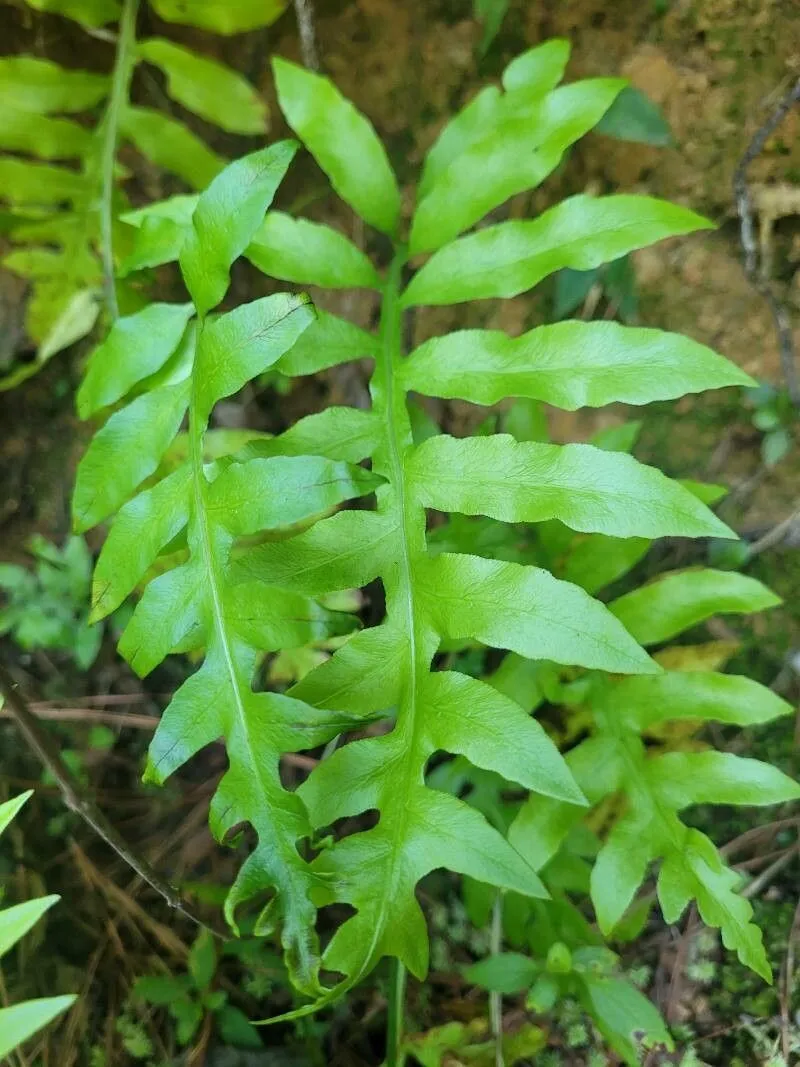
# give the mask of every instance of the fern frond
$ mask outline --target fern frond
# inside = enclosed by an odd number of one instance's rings
[[[315,706],[394,718],[387,735],[346,743],[314,770],[299,791],[315,827],[374,808],[379,814],[378,826],[338,841],[312,863],[327,887],[321,900],[348,902],[357,912],[339,928],[324,955],[325,966],[346,976],[340,990],[360,978],[383,954],[396,956],[420,977],[427,968],[427,938],[414,891],[417,880],[440,865],[503,888],[536,897],[543,889],[532,869],[478,813],[424,785],[427,762],[436,750],[455,753],[573,811],[581,801],[554,747],[534,721],[494,688],[454,672],[432,672],[435,653],[444,640],[470,640],[530,657],[644,676],[660,670],[605,607],[574,586],[536,567],[466,554],[429,552],[424,509],[487,515],[512,523],[558,519],[581,530],[642,538],[672,532],[686,536],[731,535],[692,493],[631,459],[584,446],[524,445],[505,435],[462,441],[439,435],[414,447],[407,405],[407,390],[492,402],[509,395],[539,396],[574,407],[592,395],[602,404],[636,393],[638,403],[684,391],[682,372],[695,390],[750,380],[715,354],[661,333],[587,324],[582,338],[565,330],[550,372],[530,361],[531,344],[552,351],[547,337],[515,340],[478,333],[470,350],[461,335],[435,339],[406,361],[402,356],[401,316],[403,307],[517,294],[563,266],[586,269],[660,238],[703,228],[705,221],[685,210],[641,197],[575,198],[527,223],[502,223],[441,247],[403,289],[408,251],[399,244],[383,288],[382,315],[371,392],[381,434],[372,454],[372,469],[386,479],[377,496],[379,525],[363,513],[327,520],[305,535],[249,552],[248,574],[287,575],[295,562],[313,577],[298,586],[318,592],[379,574],[386,591],[386,622],[353,638],[289,692]],[[553,125],[542,129],[543,161],[514,176],[513,193],[534,186],[556,163],[565,147],[600,117],[620,85],[584,83],[554,91],[563,63],[561,45],[534,51],[526,67],[516,67],[504,96],[488,90],[450,125],[430,154],[412,230],[412,251],[438,247],[509,196],[506,166],[488,167],[486,183],[474,183],[465,160],[508,160],[517,142],[522,115],[532,102]],[[274,68],[282,109],[339,192],[366,220],[391,233],[395,228],[396,184],[372,128],[330,84],[280,59]],[[269,254],[253,248],[246,254],[280,278],[323,282],[340,261],[344,278],[351,275],[352,251],[328,238],[305,241],[304,223],[269,225]],[[316,329],[314,358],[296,357],[294,374],[345,360],[347,327],[329,316],[298,343],[305,352]],[[497,725],[532,757],[518,764],[496,742]],[[456,174],[476,191],[469,202],[451,193]],[[562,106],[581,116],[557,129],[555,116]],[[327,570],[312,565],[317,549],[333,562]],[[300,266],[289,240],[302,242],[307,253]],[[660,352],[661,374],[649,374],[653,353]],[[377,549],[369,565],[354,548]],[[291,374],[291,350],[280,367]],[[617,379],[615,363],[627,368]]]
[[[325,742],[361,718],[309,708],[294,698],[252,690],[257,662],[263,652],[302,645],[352,628],[352,618],[327,611],[299,592],[249,580],[241,569],[232,575],[231,553],[236,537],[313,520],[343,500],[371,493],[383,479],[346,461],[302,454],[276,437],[260,454],[255,444],[223,463],[206,466],[203,441],[213,406],[275,363],[314,319],[307,297],[279,294],[254,301],[226,314],[207,317],[226,292],[230,265],[249,243],[295,151],[291,143],[280,143],[228,166],[199,199],[180,256],[192,305],[156,305],[117,323],[93,358],[79,399],[87,411],[123,399],[138,387],[147,390],[112,414],[93,440],[79,467],[74,503],[75,524],[83,529],[111,515],[157,468],[188,410],[189,457],[185,464],[123,505],[101,555],[95,577],[94,617],[111,611],[139,582],[165,545],[185,528],[188,559],[149,583],[122,637],[119,648],[139,674],[146,674],[173,650],[204,649],[203,665],[177,692],[163,716],[151,748],[146,778],[161,783],[205,745],[224,738],[230,763],[212,802],[212,829],[221,840],[247,822],[258,834],[258,845],[243,867],[228,899],[227,912],[233,923],[237,902],[270,885],[276,894],[290,966],[299,987],[310,994],[319,993],[312,893],[320,881],[296,847],[311,831],[301,799],[283,788],[278,774],[279,755]],[[162,383],[159,375],[187,332],[194,340]],[[363,420],[343,426],[346,440],[363,433]],[[186,325],[195,308],[199,319]]]
[[[706,506],[707,488],[674,482],[622,453],[633,444],[631,432],[590,445],[553,446],[536,438],[534,427],[462,441],[437,433],[415,444],[408,393],[458,397],[488,405],[511,395],[563,406],[660,399],[751,380],[712,351],[670,334],[602,323],[565,323],[513,337],[472,330],[428,341],[407,359],[402,352],[404,308],[518,294],[558,269],[591,269],[660,239],[707,228],[708,222],[688,210],[643,196],[575,197],[529,221],[502,222],[459,237],[490,206],[537,184],[612,101],[620,83],[591,81],[556,89],[567,57],[564,42],[551,42],[521,57],[504,72],[504,91],[487,89],[444,130],[426,162],[410,248],[436,251],[408,280],[410,250],[401,240],[399,186],[375,131],[330,82],[279,59],[274,64],[281,107],[342,198],[393,241],[394,256],[383,279],[361,250],[331,228],[266,211],[293,149],[281,144],[227,167],[200,197],[178,197],[125,216],[138,232],[127,270],[178,260],[197,315],[173,350],[142,338],[144,371],[122,361],[113,381],[93,372],[84,403],[121,402],[89,449],[76,491],[76,518],[84,526],[121,509],[97,566],[96,616],[126,598],[170,541],[185,540],[185,560],[149,583],[120,645],[137,670],[147,672],[171,651],[205,650],[203,665],[176,694],[155,737],[148,774],[160,781],[211,740],[223,737],[231,764],[212,805],[212,823],[221,838],[248,822],[259,838],[228,899],[227,914],[271,887],[278,899],[258,928],[278,917],[297,988],[317,999],[294,1016],[331,1001],[389,954],[422,978],[428,965],[427,935],[415,887],[428,872],[442,866],[520,896],[543,896],[539,872],[590,804],[627,787],[646,799],[632,807],[647,828],[625,828],[599,868],[636,842],[624,897],[652,856],[665,855],[663,895],[671,915],[702,879],[723,894],[717,910],[699,888],[702,913],[716,921],[722,908],[730,944],[750,940],[742,906],[704,842],[686,838],[665,775],[652,777],[634,715],[597,728],[564,759],[528,709],[546,697],[583,706],[600,687],[656,683],[668,674],[644,649],[717,610],[768,607],[772,596],[748,579],[710,593],[696,577],[672,588],[663,607],[655,583],[643,604],[635,592],[607,607],[590,595],[634,565],[654,536],[734,536]],[[271,365],[286,375],[306,374],[364,356],[374,360],[370,412],[335,407],[207,464],[204,443],[211,407]],[[279,294],[212,318],[227,289],[231,264],[240,254],[287,281],[378,288],[382,307],[377,337],[328,313],[313,318],[304,298]],[[386,594],[386,618],[357,633],[283,695],[254,692],[251,681],[259,654],[353,630],[352,621],[315,600],[380,579]],[[482,813],[427,781],[429,763],[442,752],[532,792],[508,840]],[[312,746],[375,719],[383,732],[343,743],[291,794],[277,777],[280,753]],[[511,652],[491,684],[436,666],[438,650],[465,642]],[[343,976],[336,986],[320,986],[314,908],[339,902],[354,908],[321,955],[325,968]],[[542,120],[541,158],[529,167],[507,168],[531,108]],[[159,467],[187,409],[189,462],[159,482]],[[319,836],[331,823],[372,811],[377,824],[335,840]],[[752,774],[763,797],[788,796],[786,780]],[[697,861],[673,874],[672,855],[679,837]],[[329,511],[375,492],[376,510]],[[427,509],[453,515],[438,532],[428,531]],[[296,848],[305,837],[323,845],[309,861]],[[563,685],[557,664],[590,671]],[[538,523],[539,544],[530,552],[523,523]],[[237,543],[264,530],[281,533],[254,545]],[[470,195],[451,194],[471,167]],[[177,337],[184,312],[164,310]],[[487,516],[472,537],[471,515]],[[637,838],[649,835],[646,859]],[[485,160],[485,182],[473,180]],[[615,917],[603,902],[603,924]]]
[[[15,248],[3,258],[3,265],[31,282],[32,290],[26,313],[26,331],[37,347],[36,358],[17,367],[0,379],[0,390],[11,389],[39,370],[53,355],[91,333],[97,320],[104,283],[106,288],[106,307],[111,323],[117,316],[117,287],[113,285],[116,212],[128,206],[119,182],[128,175],[116,162],[117,141],[126,140],[155,165],[176,175],[194,189],[205,188],[226,162],[180,122],[165,114],[129,104],[129,78],[136,62],[152,62],[166,74],[168,92],[184,106],[226,130],[252,134],[267,130],[267,109],[251,85],[231,69],[160,38],[134,44],[134,26],[138,0],[119,5],[113,0],[61,0],[43,6],[91,27],[119,18],[120,25],[113,77],[70,69],[30,56],[0,58],[0,84],[8,109],[0,135],[0,149],[48,161],[44,163],[8,156],[0,156],[0,200],[7,203],[15,216],[8,235]],[[237,12],[213,12],[205,5],[188,5],[179,21],[219,25],[226,31]],[[103,113],[92,130],[63,116],[91,111],[104,102]],[[124,307],[134,308],[139,295],[120,287]],[[269,13],[238,12],[238,17],[269,21]],[[75,161],[74,169],[53,161]]]
[[[653,860],[661,859],[657,893],[667,922],[676,922],[690,901],[695,900],[703,920],[720,928],[726,947],[736,950],[743,962],[768,979],[772,978],[758,929],[752,922],[752,905],[736,891],[738,880],[707,836],[681,822],[680,810],[695,803],[773,804],[800,796],[800,787],[777,769],[754,760],[717,752],[669,752],[654,755],[643,744],[643,736],[661,724],[683,719],[712,720],[743,726],[757,725],[790,713],[792,707],[770,690],[750,679],[697,668],[690,655],[683,657],[686,667],[645,678],[593,678],[582,696],[581,705],[591,716],[592,736],[570,752],[566,761],[593,805],[618,792],[625,798],[625,807],[613,825],[592,869],[591,892],[600,928],[609,935],[631,903]],[[647,646],[668,640],[719,612],[757,612],[777,605],[779,599],[756,580],[734,573],[702,569],[670,573],[608,605],[639,641]],[[509,837],[537,869],[545,868],[583,814],[579,809],[532,797],[522,806]],[[670,656],[657,657],[668,665]]]

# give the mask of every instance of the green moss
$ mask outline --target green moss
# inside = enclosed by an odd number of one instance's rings
[[[752,972],[743,967],[732,954],[722,953],[719,969],[719,980],[708,989],[709,1011],[712,1018],[723,1022],[735,1019],[747,1019],[747,1025],[732,1027],[728,1032],[710,1040],[699,1039],[697,1043],[698,1054],[704,1062],[748,1065],[764,1061],[764,1055],[774,1039],[773,1033],[780,1008],[776,986],[768,986]],[[795,908],[795,901],[789,892],[784,900],[757,899],[753,901],[755,920],[764,932],[765,945],[773,970],[777,973],[784,959]],[[795,981],[793,1004],[800,993],[800,983]],[[789,889],[793,880],[789,874]]]

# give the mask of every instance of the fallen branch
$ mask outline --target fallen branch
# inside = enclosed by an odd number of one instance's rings
[[[84,722],[154,731],[160,719],[153,716],[119,712],[104,711],[97,708],[71,707],[65,708],[55,706],[51,707],[39,707],[35,705],[29,705],[31,712],[38,720],[58,722]],[[0,719],[15,719],[14,712],[7,710],[0,710]]]
[[[800,101],[800,78],[789,91],[784,94],[768,118],[757,130],[735,170],[733,183],[737,209],[741,223],[741,241],[744,253],[744,268],[749,281],[765,300],[769,306],[778,336],[782,371],[790,399],[795,406],[800,406],[800,385],[797,374],[790,318],[786,309],[759,268],[758,247],[755,239],[752,196],[747,180],[747,172],[750,165],[762,151],[768,139],[777,128],[794,105]]]
[[[4,667],[0,664],[0,691],[11,717],[25,740],[55,781],[67,807],[81,817],[110,848],[174,909],[199,926],[210,929],[184,906],[177,891],[162,879],[144,858],[135,854],[96,804],[86,796],[77,780],[65,763],[51,736],[43,729],[37,717],[30,709],[17,684]]]
[[[751,559],[765,551],[780,544],[800,521],[800,508],[796,508],[788,517],[775,525],[756,541],[749,546],[747,558]]]
[[[303,64],[307,69],[318,72],[320,68],[319,59],[316,44],[312,4],[311,0],[294,0],[294,5],[300,40],[300,47]]]

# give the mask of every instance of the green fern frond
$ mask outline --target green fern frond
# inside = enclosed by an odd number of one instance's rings
[[[206,466],[202,444],[213,406],[275,363],[314,319],[307,297],[275,294],[221,315],[207,316],[227,291],[229,267],[250,241],[296,149],[286,141],[229,165],[199,199],[180,259],[193,305],[157,305],[117,322],[93,357],[79,399],[87,411],[123,400],[94,438],[79,468],[74,501],[75,526],[86,529],[122,507],[100,558],[95,577],[94,615],[99,618],[119,604],[142,578],[166,544],[185,528],[189,558],[150,582],[123,635],[119,648],[139,674],[147,674],[172,650],[204,649],[204,665],[180,688],[164,714],[151,749],[146,778],[161,783],[204,746],[223,737],[230,764],[212,804],[212,827],[221,840],[247,822],[258,833],[259,845],[243,867],[227,903],[232,923],[237,901],[268,885],[275,889],[283,920],[283,937],[298,986],[311,994],[318,992],[312,892],[319,881],[296,847],[311,831],[302,801],[282,787],[277,769],[281,753],[314,747],[361,720],[342,713],[318,712],[287,696],[252,691],[258,656],[265,651],[296,647],[352,628],[353,618],[325,610],[302,593],[231,576],[231,553],[236,537],[313,520],[341,501],[373,492],[381,478],[348,462],[300,454],[276,437],[264,456],[252,445],[226,462]],[[188,411],[190,455],[185,464],[134,497],[136,489],[155,472]],[[151,387],[129,403],[124,400],[146,379]],[[169,366],[187,333],[186,357]],[[194,308],[199,318],[186,325]]]
[[[425,509],[487,515],[512,524],[557,518],[579,530],[643,538],[670,532],[685,536],[732,535],[689,491],[630,459],[588,447],[523,444],[503,435],[459,441],[438,435],[414,447],[406,402],[408,388],[430,395],[457,395],[487,404],[509,395],[539,397],[571,407],[631,397],[641,402],[684,391],[749,380],[715,354],[661,333],[587,324],[563,331],[560,351],[544,336],[532,340],[553,362],[535,361],[528,341],[476,333],[471,351],[460,334],[433,340],[406,360],[401,356],[401,311],[412,304],[451,303],[478,297],[516,295],[557,269],[594,267],[644,244],[708,225],[684,209],[641,197],[573,198],[531,222],[505,222],[460,239],[457,234],[512,194],[539,184],[571,142],[600,118],[621,85],[584,83],[558,90],[560,44],[533,51],[526,69],[504,95],[489,89],[445,130],[429,155],[411,233],[411,250],[441,249],[402,287],[408,252],[400,244],[387,277],[371,393],[383,434],[372,455],[372,466],[388,483],[378,491],[378,514],[395,546],[375,562],[387,593],[387,619],[379,628],[361,633],[290,692],[313,705],[394,716],[394,726],[385,737],[347,743],[317,768],[299,791],[315,827],[373,808],[380,812],[377,827],[345,838],[313,862],[330,887],[324,899],[352,904],[357,913],[339,929],[325,953],[324,964],[354,982],[383,955],[395,955],[420,977],[427,968],[427,942],[413,887],[433,867],[445,866],[502,888],[537,896],[543,888],[498,833],[461,802],[424,787],[425,764],[436,749],[458,754],[558,803],[574,804],[579,799],[554,750],[533,719],[517,716],[515,704],[485,684],[452,672],[430,673],[441,641],[468,639],[530,657],[636,675],[659,671],[606,609],[578,588],[534,567],[468,555],[428,554]],[[370,125],[329,84],[279,59],[274,64],[281,108],[341,195],[367,220],[392,234],[396,226],[396,185]],[[304,258],[279,247],[278,236],[303,242],[302,226],[274,227],[269,256],[247,253],[256,264],[266,259],[273,275],[307,283],[325,281],[314,248],[324,249],[327,272],[334,254],[350,259],[339,238],[304,244]],[[549,118],[537,134],[547,146],[537,163],[510,178],[507,164],[531,106]],[[536,757],[519,767],[493,741],[498,724]],[[330,317],[318,334],[317,367],[345,357],[325,350],[325,335],[341,329]],[[359,556],[358,566],[330,567],[330,585],[371,574]],[[291,541],[264,553],[265,562],[291,558]],[[348,522],[354,532],[368,517],[359,513]],[[653,353],[660,353],[658,375],[650,374]],[[477,160],[484,169],[480,184],[473,181]],[[302,264],[282,273],[282,262]]]
[[[39,370],[53,355],[89,334],[97,322],[105,279],[102,262],[113,244],[124,245],[124,235],[111,216],[129,206],[121,184],[129,174],[115,162],[117,141],[126,141],[156,166],[170,172],[193,189],[204,189],[226,162],[181,122],[157,111],[129,104],[128,89],[131,72],[138,61],[152,63],[166,75],[168,94],[180,104],[223,129],[248,134],[266,132],[269,114],[255,90],[237,72],[166,40],[133,41],[136,4],[119,5],[113,0],[60,0],[44,4],[29,0],[32,7],[63,15],[91,28],[122,19],[114,77],[65,68],[47,60],[25,55],[0,58],[0,81],[7,110],[0,132],[0,150],[16,154],[0,156],[0,197],[14,217],[7,236],[15,247],[3,259],[4,266],[32,283],[26,313],[26,332],[37,348],[35,359],[11,369],[0,381],[0,390],[11,389]],[[182,4],[180,20],[228,33],[238,18],[261,24],[271,21],[268,10],[256,13],[240,0],[224,11],[212,11],[207,4]],[[66,116],[95,113],[100,104],[105,107],[92,129]],[[134,310],[140,298],[135,290],[119,286],[125,310]],[[111,319],[115,317],[115,301],[108,300]],[[161,1],[169,17],[169,3]]]
[[[707,836],[680,821],[680,810],[695,803],[759,805],[783,802],[800,796],[800,787],[780,771],[757,761],[714,751],[653,753],[645,745],[645,736],[663,724],[679,720],[716,721],[742,726],[756,726],[792,712],[791,706],[767,688],[748,678],[701,669],[712,648],[694,658],[681,648],[684,670],[677,666],[658,675],[638,678],[593,677],[580,694],[580,705],[590,716],[592,734],[569,752],[567,763],[593,805],[619,792],[626,802],[598,855],[591,874],[591,893],[601,931],[610,935],[630,905],[653,860],[663,860],[658,877],[658,895],[666,921],[676,922],[691,900],[696,901],[703,921],[720,928],[726,947],[736,950],[742,961],[770,981],[771,973],[749,902],[736,892],[739,881]],[[693,569],[670,573],[613,601],[608,607],[643,645],[661,644],[720,612],[755,613],[778,605],[779,599],[756,580],[733,572]],[[508,835],[538,871],[547,866],[584,813],[580,809],[532,797],[522,807]],[[656,657],[668,665],[673,657],[661,654]]]
[[[702,840],[687,837],[668,778],[649,768],[633,716],[597,728],[565,761],[528,709],[562,691],[578,706],[600,686],[656,685],[669,674],[643,649],[719,610],[758,610],[775,599],[752,580],[709,590],[703,577],[672,586],[662,609],[656,582],[643,605],[635,592],[607,607],[591,594],[633,566],[654,536],[734,537],[705,504],[706,488],[677,483],[623,454],[633,435],[586,445],[551,446],[523,430],[462,440],[436,433],[414,442],[408,391],[487,404],[512,396],[568,408],[624,401],[638,404],[751,380],[714,352],[671,334],[601,323],[563,323],[509,338],[495,331],[467,331],[427,341],[407,358],[402,351],[404,308],[517,295],[558,269],[591,269],[655,241],[707,228],[706,219],[648,196],[573,197],[531,221],[502,222],[458,236],[511,195],[537,186],[576,139],[600,118],[622,85],[614,80],[557,87],[568,54],[564,42],[549,42],[509,65],[500,89],[486,89],[441,133],[426,162],[409,247],[402,241],[400,188],[373,128],[328,80],[279,59],[274,64],[280,107],[344,200],[392,241],[395,253],[384,277],[359,248],[332,228],[266,211],[294,148],[280,144],[225,168],[201,197],[176,197],[126,216],[138,233],[126,270],[178,260],[198,318],[186,326],[182,308],[150,310],[170,324],[170,344],[149,337],[145,313],[116,325],[106,349],[142,352],[104,374],[96,356],[81,398],[86,406],[121,403],[92,443],[79,473],[74,512],[81,529],[120,510],[97,566],[94,611],[99,618],[131,593],[170,542],[185,538],[185,560],[149,583],[121,642],[122,652],[144,674],[171,652],[204,649],[205,660],[168,707],[152,747],[148,776],[160,782],[206,744],[222,736],[231,763],[212,804],[212,823],[219,838],[249,822],[259,838],[228,899],[227,914],[270,888],[276,893],[258,928],[278,922],[298,989],[317,999],[294,1016],[333,1000],[388,954],[422,978],[428,963],[427,934],[415,890],[421,877],[441,866],[524,897],[546,893],[538,874],[590,803],[626,787],[636,791],[637,836],[623,826],[624,841],[646,837],[626,882],[626,903],[635,891],[633,876],[655,855],[664,856],[662,895],[671,916],[694,894],[709,921],[742,928],[744,906]],[[204,437],[213,405],[271,366],[291,377],[365,357],[373,359],[370,412],[337,407],[302,420],[284,433],[206,463]],[[382,312],[376,337],[329,313],[312,314],[305,298],[279,294],[217,316],[233,260],[241,255],[290,283],[377,288]],[[252,680],[258,656],[354,629],[351,617],[334,614],[317,600],[377,580],[386,592],[386,617],[380,624],[357,632],[285,694],[254,692]],[[509,839],[471,805],[425,783],[429,762],[441,751],[532,792]],[[375,719],[379,732],[343,743],[291,794],[277,777],[280,753],[312,747]],[[437,667],[438,650],[462,643],[507,650],[512,654],[489,683]],[[354,908],[318,957],[314,909],[334,902]],[[189,461],[160,480],[160,465],[188,409]],[[542,119],[527,166],[510,166],[531,110]],[[751,770],[754,790],[766,803],[789,794],[787,780]],[[374,811],[377,824],[336,840],[322,833],[336,821]],[[488,535],[465,544],[468,516],[484,516]],[[335,510],[340,504],[375,492],[376,510]],[[587,670],[567,691],[556,664]],[[428,509],[454,516],[438,532],[428,531]],[[678,870],[670,866],[679,838],[693,860]],[[527,522],[542,532],[534,553],[522,543]],[[319,984],[319,964],[343,977],[329,988]],[[309,860],[296,847],[306,838],[325,846]],[[408,256],[429,250],[432,258],[412,273]],[[610,839],[599,869],[623,850]],[[605,927],[620,908],[601,903]],[[721,789],[725,767],[707,767]],[[267,530],[279,536],[239,544]]]

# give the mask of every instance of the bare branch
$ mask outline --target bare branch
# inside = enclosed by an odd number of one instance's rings
[[[173,908],[199,926],[209,928],[184,906],[177,891],[165,882],[144,858],[134,853],[95,803],[86,796],[82,788],[64,761],[52,738],[43,728],[14,680],[0,663],[0,692],[14,721],[25,740],[55,781],[68,808],[80,816],[110,848]]]
[[[301,55],[304,66],[308,69],[314,71],[319,71],[320,66],[315,34],[312,0],[294,0],[294,5],[300,40]]]
[[[760,126],[751,140],[734,173],[734,191],[737,209],[741,222],[741,241],[744,253],[744,267],[748,278],[767,303],[770,309],[778,336],[782,371],[790,399],[795,406],[800,406],[800,384],[798,380],[790,319],[788,313],[759,267],[758,250],[754,229],[752,196],[747,180],[747,172],[750,165],[762,151],[768,139],[777,128],[794,105],[800,101],[800,78],[789,91],[784,94],[764,124]]]

